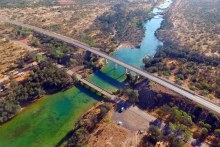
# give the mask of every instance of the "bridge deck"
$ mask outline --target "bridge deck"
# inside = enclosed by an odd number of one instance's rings
[[[39,28],[18,22],[12,21],[5,21],[5,22],[19,26],[27,28],[39,33],[52,37],[65,42],[76,46],[86,50],[97,55],[109,60],[130,70],[138,74],[155,82],[167,88],[172,90],[177,93],[178,93],[191,100],[219,114],[220,114],[220,106],[217,105],[193,93],[193,92],[183,88],[184,87],[179,86],[154,75],[138,68],[123,62],[100,51],[93,48],[86,44],[68,37],[55,33]]]
[[[81,75],[78,74],[73,72],[74,71],[68,70],[67,73],[68,74],[71,76],[75,74],[78,80],[83,83],[87,85],[97,91],[106,96],[112,100],[115,101],[116,97],[115,95],[111,94],[103,89],[90,82],[85,79],[83,79]]]

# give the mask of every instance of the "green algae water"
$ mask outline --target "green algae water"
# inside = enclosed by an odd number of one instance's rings
[[[100,97],[81,87],[78,88],[74,87],[66,91],[57,93],[52,95],[46,96],[43,98],[30,105],[14,118],[10,121],[2,126],[0,126],[0,147],[23,147],[28,146],[32,147],[36,146],[41,147],[55,146],[74,126],[74,124],[79,118],[81,116],[93,105],[100,99]]]
[[[163,45],[163,43],[156,38],[155,33],[161,26],[162,21],[164,20],[162,15],[159,13],[163,12],[163,9],[168,8],[172,2],[172,0],[167,0],[157,8],[153,8],[152,12],[155,16],[151,19],[144,23],[143,26],[145,30],[145,36],[143,39],[141,43],[140,48],[128,48],[122,47],[115,51],[115,52],[111,55],[117,59],[129,64],[135,66],[139,68],[143,68],[144,65],[142,61],[144,57],[148,56],[153,57],[155,54],[159,46]],[[124,81],[126,77],[124,76],[125,70],[124,68],[120,66],[119,65],[117,69],[114,69],[114,63],[110,62],[100,71],[97,71],[89,78],[90,82],[91,82],[103,88],[107,91],[112,92],[123,86],[123,81]]]
[[[121,68],[119,68],[116,70],[114,69],[114,65],[110,64],[108,64],[99,71],[95,71],[93,75],[89,77],[89,81],[102,88],[111,93],[115,91],[119,88],[123,86],[124,85],[123,81],[124,81],[126,77],[123,72],[120,72]]]

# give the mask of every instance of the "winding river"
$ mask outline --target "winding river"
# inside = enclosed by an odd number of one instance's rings
[[[72,129],[74,122],[93,105],[101,98],[82,87],[74,87],[68,90],[60,92],[52,95],[46,96],[25,108],[23,111],[10,121],[4,125],[0,126],[0,146],[8,146],[12,147],[23,146],[54,146]],[[141,44],[140,48],[135,49],[125,48],[120,48],[112,54],[113,56],[121,60],[140,68],[143,66],[142,59],[146,56],[154,56],[158,47],[163,44],[155,37],[155,31],[160,28],[161,24],[163,20],[163,16],[157,13],[164,11],[161,9],[167,8],[172,2],[171,0],[167,0],[157,8],[154,8],[152,12],[155,16],[144,24],[145,32],[145,36]],[[119,66],[117,70],[114,70],[114,66],[113,63],[109,63],[100,71],[95,72],[89,79],[92,82],[111,92],[115,91],[119,87],[123,86],[123,82],[125,78],[124,73],[124,69]]]
[[[126,48],[122,47],[113,53],[113,56],[118,59],[125,62],[135,66],[139,68],[143,68],[143,63],[142,61],[144,57],[148,56],[153,57],[155,54],[159,46],[164,44],[160,41],[159,41],[155,35],[155,33],[161,26],[161,24],[163,20],[163,15],[160,15],[161,12],[163,12],[163,9],[168,8],[172,2],[171,0],[165,0],[165,2],[159,6],[154,8],[151,13],[155,14],[153,18],[144,23],[145,35],[141,43],[140,48]],[[125,69],[119,66],[117,70],[114,70],[114,64],[110,62],[110,63],[105,66],[101,71],[96,71],[93,76],[92,76],[88,79],[95,84],[101,87],[106,89],[107,91],[112,92],[116,90],[120,87],[123,86],[123,82],[125,78],[124,74],[125,70]]]

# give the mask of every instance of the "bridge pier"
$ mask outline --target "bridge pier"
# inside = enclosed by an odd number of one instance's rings
[[[114,69],[117,69],[118,66],[115,62],[114,67]]]
[[[127,68],[125,68],[125,74],[128,74],[129,72]]]
[[[106,58],[105,60],[105,64],[108,64],[108,60]]]
[[[138,79],[140,78],[140,75],[136,73],[137,80]]]

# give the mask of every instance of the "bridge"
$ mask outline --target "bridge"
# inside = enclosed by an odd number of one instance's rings
[[[90,87],[96,91],[109,98],[114,101],[115,101],[117,97],[115,95],[111,94],[105,90],[88,81],[87,80],[82,78],[82,76],[78,74],[73,72],[74,71],[68,70],[67,69],[67,74],[71,76],[75,75],[78,80],[84,84]]]
[[[126,72],[129,70],[137,74],[138,75],[142,76],[163,86],[183,96],[194,102],[203,106],[213,111],[218,114],[220,114],[220,106],[217,105],[205,99],[200,96],[195,94],[191,91],[187,90],[180,86],[172,83],[159,77],[147,72],[143,70],[128,64],[113,57],[103,52],[102,52],[95,48],[89,46],[89,45],[73,39],[69,37],[64,36],[53,32],[33,26],[14,21],[12,21],[6,20],[8,21],[4,21],[4,22],[18,26],[32,30],[38,33],[40,33],[51,37],[67,43],[78,47],[97,55],[104,58],[107,62],[108,60],[114,62],[116,66],[115,66],[117,69],[117,65],[124,67]]]
[[[111,100],[117,103],[119,103],[120,99],[116,96],[110,93],[94,84],[90,82],[85,79],[80,75],[75,72],[74,72],[71,70],[67,70],[66,72],[69,76],[73,77],[71,76],[75,75],[77,80],[80,80],[78,81],[88,86],[98,92],[105,96]],[[61,69],[65,69],[65,66],[58,64],[56,64],[57,67]]]

